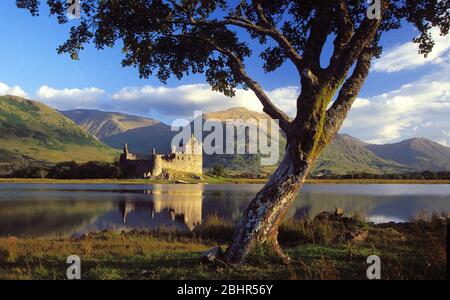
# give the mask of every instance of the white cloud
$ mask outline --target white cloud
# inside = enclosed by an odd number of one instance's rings
[[[137,113],[149,115],[158,114],[173,118],[178,117],[192,117],[195,110],[206,112],[224,110],[233,107],[244,107],[256,111],[262,111],[262,105],[251,90],[237,89],[235,97],[229,98],[218,92],[212,91],[208,84],[194,84],[190,85],[182,85],[174,88],[145,86],[143,87],[126,87],[111,96],[112,99],[111,104],[114,108],[131,113]],[[265,91],[278,107],[291,116],[295,116],[296,111],[295,107],[296,101],[299,91],[298,87],[290,86]]]
[[[106,95],[106,91],[93,87],[80,89],[78,88],[67,89],[69,88],[59,90],[45,85],[40,87],[36,93],[36,97],[41,101],[51,106],[62,110],[66,109],[83,108],[90,108],[98,106],[103,97]]]
[[[353,109],[358,108],[364,107],[370,105],[370,101],[367,99],[361,98],[357,98],[353,104],[352,107]]]
[[[268,92],[268,96],[273,100],[274,104],[282,110],[291,117],[295,117],[296,113],[297,113],[296,108],[296,100],[300,92],[299,87],[291,86],[286,86],[288,87],[283,87],[275,89],[272,91]]]
[[[19,96],[20,97],[27,98],[28,96],[26,92],[19,86],[10,87],[4,83],[0,82],[0,96],[7,95]]]
[[[418,44],[411,42],[405,43],[387,50],[383,54],[381,58],[374,61],[372,70],[379,72],[385,72],[389,73],[396,72],[403,70],[412,69],[429,63],[436,64],[447,62],[450,60],[450,35],[440,36],[438,29],[432,29],[432,36],[435,42],[433,50],[426,58],[422,55],[418,55]]]
[[[350,134],[372,143],[385,143],[418,136],[423,136],[450,146],[450,138],[448,128],[450,128],[450,87],[450,76],[447,69],[422,78],[415,82],[404,85],[395,90],[366,99],[359,99],[352,108],[347,119],[344,123],[342,131]]]
[[[223,110],[232,107],[240,106],[257,111],[261,110],[261,105],[253,93],[253,92],[240,89],[236,90],[236,96],[231,99],[218,92],[212,91],[210,86],[206,84],[194,84],[192,85],[182,85],[174,88],[145,86],[143,87],[126,87],[111,96],[112,100],[111,105],[117,109],[133,113],[137,113],[149,115],[158,114],[168,117],[192,117],[195,110],[199,110],[207,112],[212,111]]]
[[[178,118],[192,118],[195,110],[206,112],[224,110],[234,107],[244,107],[256,111],[262,111],[262,105],[251,90],[236,89],[236,97],[229,98],[218,92],[212,91],[208,84],[193,84],[174,87],[159,86],[125,87],[112,94],[108,94],[103,90],[94,87],[88,88],[57,89],[44,85],[36,91],[36,99],[58,109],[65,110],[80,108],[85,108],[116,111],[147,116],[163,116],[167,120]],[[294,117],[296,112],[295,105],[299,91],[298,87],[288,86],[265,92],[274,100],[274,103],[288,114]]]
[[[423,136],[450,146],[450,81],[449,62],[442,65],[441,70],[416,81],[402,86],[397,89],[376,96],[357,99],[350,112],[341,131],[373,143],[386,143],[417,136]],[[194,110],[200,110],[205,112],[223,110],[233,107],[241,106],[256,111],[262,111],[262,106],[251,90],[238,89],[235,97],[231,98],[226,97],[220,93],[212,91],[208,84],[193,84],[174,87],[154,87],[150,86],[136,87],[126,87],[112,94],[108,94],[103,90],[95,87],[87,88],[57,89],[44,85],[36,93],[34,98],[60,110],[80,108],[107,110],[160,118],[166,122],[179,117],[192,118]],[[296,112],[296,99],[300,91],[298,87],[292,86],[285,86],[266,92],[278,107],[293,117]],[[0,82],[0,94],[12,94],[20,96],[26,96],[25,92],[18,86],[10,87]]]

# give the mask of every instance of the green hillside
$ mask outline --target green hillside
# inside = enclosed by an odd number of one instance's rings
[[[342,174],[354,172],[381,173],[398,173],[411,171],[411,169],[399,163],[386,159],[381,158],[366,148],[367,144],[357,139],[345,134],[338,134],[327,147],[316,162],[313,169],[313,173],[331,172],[338,174]]]
[[[0,96],[0,168],[3,174],[9,169],[31,162],[52,163],[67,161],[85,162],[90,161],[112,161],[117,154],[116,150],[111,149],[86,133],[72,121],[53,109],[41,103],[13,96]]]

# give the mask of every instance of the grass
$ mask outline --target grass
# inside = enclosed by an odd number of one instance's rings
[[[30,162],[47,163],[54,163],[72,160],[82,163],[95,160],[102,161],[112,161],[120,152],[103,144],[83,131],[73,122],[51,108],[41,103],[12,96],[0,96],[0,143],[1,147],[0,156],[0,162],[12,166],[25,165]]]
[[[0,279],[65,279],[67,265],[65,260],[70,255],[79,255],[82,263],[82,279],[366,279],[366,260],[369,255],[376,254],[382,259],[382,279],[444,279],[446,268],[446,226],[437,217],[429,221],[417,220],[411,223],[401,224],[372,225],[357,220],[345,225],[328,221],[306,220],[286,222],[280,229],[279,239],[284,250],[294,260],[291,266],[284,265],[263,246],[257,247],[248,259],[248,264],[240,267],[228,266],[224,264],[203,264],[199,259],[201,252],[219,244],[225,249],[233,230],[231,224],[215,216],[211,216],[192,232],[181,232],[168,229],[164,229],[142,232],[133,231],[125,233],[110,232],[94,233],[78,238],[63,239],[51,238],[18,239],[14,237],[0,239]],[[365,230],[369,232],[367,240],[359,242],[343,239],[343,235],[349,228]]]
[[[203,175],[201,180],[192,179],[192,176],[177,177],[176,179],[167,180],[151,179],[73,179],[67,180],[61,179],[17,178],[0,178],[0,183],[32,183],[55,184],[168,184],[177,183],[178,180],[182,180],[190,184],[199,184],[203,183],[210,184],[264,184],[267,179],[256,179],[215,177]],[[311,179],[306,180],[306,184],[450,184],[450,180],[405,180],[377,179]]]

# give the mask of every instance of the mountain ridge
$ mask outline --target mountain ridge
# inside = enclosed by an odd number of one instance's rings
[[[410,146],[398,151],[398,156],[389,155],[389,151],[385,149],[398,143],[382,145],[370,144],[347,134],[338,134],[336,138],[332,141],[320,156],[314,167],[313,172],[323,172],[342,173],[357,172],[380,173],[396,173],[426,170],[436,171],[450,171],[450,156],[446,156],[449,148],[427,139],[419,138],[409,140],[424,140],[429,142],[422,142],[423,146],[414,150],[414,143],[409,143]],[[102,139],[104,142],[113,147],[120,148],[124,142],[128,142],[131,150],[136,152],[147,153],[154,147],[160,152],[166,152],[170,150],[170,140],[174,133],[170,133],[170,126],[159,121],[160,130],[156,129],[155,125],[131,129]],[[265,114],[240,107],[234,107],[223,111],[209,112],[203,114],[203,120],[218,120],[222,122],[228,119],[240,119],[245,120],[252,118],[257,120],[270,118]],[[205,166],[210,167],[214,164],[221,164],[238,169],[249,168],[253,171],[262,171],[257,168],[256,156],[249,156],[241,157],[222,155],[206,161]],[[432,162],[431,158],[425,153],[430,149],[434,149],[433,156],[441,153],[438,164]],[[402,155],[407,157],[411,155],[415,158],[407,161],[401,159]],[[280,134],[280,144],[285,145],[284,137]],[[274,168],[264,168],[264,172],[271,172]],[[398,142],[403,144],[408,140]],[[280,147],[281,152],[285,150]],[[144,140],[143,136],[148,137]],[[157,122],[157,120],[149,119]]]
[[[101,140],[101,139],[133,129],[148,126],[152,126],[161,122],[156,120],[122,113],[97,110],[79,109],[63,111],[60,112],[72,120],[89,133]]]

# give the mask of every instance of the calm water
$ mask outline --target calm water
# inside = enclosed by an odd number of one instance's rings
[[[0,184],[0,236],[68,236],[79,235],[90,231],[117,230],[140,228],[174,227],[184,230],[191,230],[209,215],[214,214],[230,220],[237,220],[261,185],[111,185],[107,184],[93,185]],[[347,213],[359,213],[375,222],[406,221],[419,213],[450,212],[450,185],[359,185],[306,185],[293,206],[288,217],[301,218],[306,216],[313,217],[322,211],[330,211],[342,206]]]

